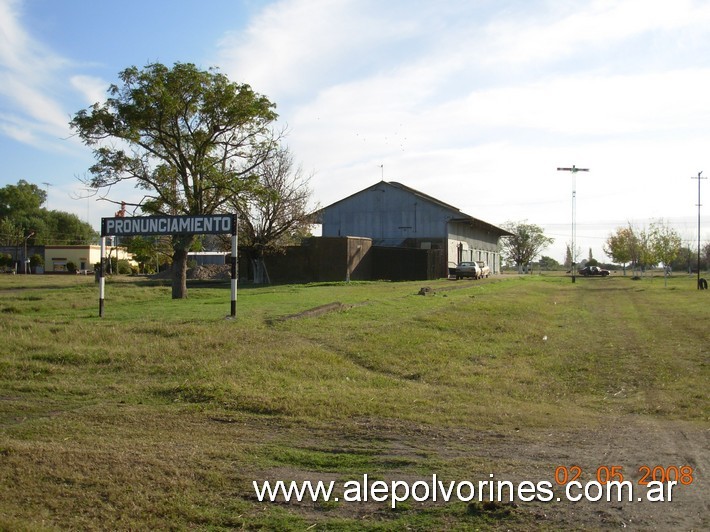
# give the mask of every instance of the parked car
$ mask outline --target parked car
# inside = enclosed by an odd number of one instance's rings
[[[579,274],[585,276],[606,276],[610,275],[610,271],[606,269],[601,268],[597,266],[587,266],[579,270]]]
[[[457,280],[466,277],[470,277],[477,280],[480,276],[480,268],[476,262],[461,262],[454,270],[454,274]]]
[[[490,274],[490,269],[486,263],[482,261],[477,261],[477,265],[479,266],[480,271],[479,278],[483,278],[483,277],[487,278]]]

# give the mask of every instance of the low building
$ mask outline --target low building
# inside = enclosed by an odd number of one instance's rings
[[[498,273],[501,265],[499,243],[499,238],[512,235],[508,231],[464,213],[457,208],[421,192],[396,182],[382,181],[321,209],[319,213],[323,237],[366,237],[372,239],[372,245],[376,246],[441,250],[441,271],[447,271],[463,261],[486,261],[493,273]]]
[[[209,265],[220,265],[229,264],[231,260],[231,252],[221,252],[210,251],[206,252],[188,252],[188,264],[193,263],[198,266]]]
[[[98,245],[48,245],[44,247],[44,258],[45,264],[44,269],[46,273],[59,273],[68,271],[67,264],[73,263],[78,271],[93,271],[95,267],[101,260],[101,247]],[[119,246],[115,247],[111,246],[106,246],[106,257],[117,258],[120,260],[127,260],[134,265],[137,265],[133,259],[133,255],[127,252],[126,248]]]

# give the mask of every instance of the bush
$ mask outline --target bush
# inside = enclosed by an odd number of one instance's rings
[[[11,255],[9,254],[4,253],[0,253],[0,267],[8,267],[8,268],[13,266],[13,260]]]
[[[116,269],[115,270],[118,274],[127,275],[132,273],[132,267],[129,261],[127,260],[122,260],[124,259],[117,261]]]
[[[33,254],[30,258],[30,264],[32,268],[36,268],[44,265],[44,261],[43,257],[39,254]]]
[[[72,273],[76,273],[77,271],[77,266],[74,262],[70,261],[69,260],[66,264],[66,268],[68,272]]]

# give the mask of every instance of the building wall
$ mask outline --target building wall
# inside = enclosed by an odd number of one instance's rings
[[[67,272],[67,262],[73,262],[79,270],[94,270],[94,264],[100,262],[100,246],[45,246],[44,261],[45,259],[45,272],[49,273],[56,272]]]
[[[470,223],[460,222],[451,222],[448,226],[449,231],[448,250],[448,267],[454,267],[461,261],[483,261],[487,263],[493,273],[500,273],[499,235],[485,227],[476,227]],[[459,260],[459,245],[462,249],[461,256]]]
[[[67,272],[66,266],[68,262],[73,262],[76,266],[78,270],[94,270],[95,264],[99,263],[101,258],[101,248],[97,245],[88,245],[78,246],[45,246],[44,253],[45,264],[44,269],[45,273],[62,272]],[[132,261],[133,256],[122,247],[112,248],[107,248],[107,257],[111,251],[111,257],[118,257],[119,260],[127,260]]]
[[[444,251],[440,249],[425,249],[372,246],[372,239],[353,237],[315,237],[305,241],[303,245],[287,247],[286,252],[265,257],[265,261],[271,282],[276,283],[346,281],[351,280],[424,280],[440,278],[448,273],[441,268]],[[248,266],[243,259],[240,265],[240,275],[247,271]]]
[[[424,239],[441,238],[445,235],[448,220],[455,216],[456,212],[426,201],[406,191],[382,182],[341,201],[323,210],[323,237],[348,236],[363,236],[371,238],[378,244],[397,245],[408,239]]]
[[[430,249],[402,248],[378,246],[373,246],[371,251],[372,257],[372,279],[385,279],[395,281],[418,280],[428,280],[446,277],[449,273],[443,266],[444,249]]]
[[[37,254],[44,256],[44,246],[42,245],[33,246],[29,245],[27,247],[27,253],[25,258],[25,252],[24,245],[19,245],[17,246],[0,246],[0,253],[10,255],[14,263],[13,267],[17,273],[24,273],[24,269],[25,259]],[[30,267],[28,264],[27,268],[27,272],[30,272]]]
[[[370,250],[373,242],[368,238],[350,237],[344,238],[316,237],[305,240],[302,245],[287,247],[285,252],[267,256],[264,259],[271,282],[277,283],[298,282],[314,282],[360,280],[370,280],[372,275],[372,268]],[[248,271],[248,264],[240,264],[240,272]]]
[[[220,265],[229,264],[231,261],[231,252],[188,252],[188,263],[193,261],[198,265]]]
[[[442,271],[455,267],[461,260],[485,261],[494,273],[500,272],[500,255],[498,249],[500,230],[486,223],[463,214],[459,210],[407,188],[401,188],[396,184],[381,182],[331,205],[322,210],[322,234],[326,237],[349,236],[371,237],[375,246],[405,247],[429,250],[444,250],[438,255],[441,263],[437,268]]]

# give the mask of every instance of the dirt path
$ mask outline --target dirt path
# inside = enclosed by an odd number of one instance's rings
[[[543,504],[530,503],[542,508],[550,521],[566,527],[603,528],[626,528],[642,530],[706,530],[710,528],[709,485],[706,477],[710,466],[710,429],[691,424],[624,417],[616,420],[613,426],[574,433],[539,435],[529,444],[511,445],[504,444],[495,453],[519,454],[519,466],[514,472],[533,481],[547,464],[547,478],[553,477],[556,466],[578,465],[583,471],[580,483],[595,480],[597,469],[601,467],[622,466],[625,480],[630,480],[634,487],[633,502],[569,502],[560,489],[562,501]],[[652,471],[657,465],[664,468],[688,466],[692,468],[692,484],[678,485],[671,490],[672,501],[661,502],[637,501],[645,496],[647,490],[638,483],[647,472],[644,465]]]
[[[549,502],[522,502],[516,499],[513,512],[522,518],[523,526],[512,520],[500,519],[500,528],[504,530],[529,530],[532,522],[544,529],[585,530],[710,530],[710,511],[707,473],[710,469],[710,429],[691,423],[658,421],[626,416],[615,420],[614,426],[600,427],[564,432],[539,430],[534,432],[518,431],[503,432],[449,429],[445,431],[396,422],[392,425],[356,423],[346,429],[334,440],[334,431],[323,430],[312,443],[320,449],[354,446],[376,446],[382,455],[426,466],[428,461],[445,464],[474,463],[486,464],[469,471],[464,478],[451,478],[447,473],[446,481],[486,481],[493,472],[495,480],[508,480],[516,484],[525,480],[533,482],[548,481],[554,485],[554,499]],[[583,472],[578,481],[583,484],[594,480],[599,467],[621,466],[625,479],[633,483],[633,502],[566,500],[564,488],[554,482],[557,466],[579,466]],[[646,489],[638,483],[643,474],[641,467],[692,467],[692,484],[678,485],[671,490],[672,501],[662,502],[639,501],[638,497],[645,498]],[[330,514],[365,520],[387,518],[386,504],[352,503],[339,506]],[[284,469],[266,475],[275,478],[326,480],[331,476]],[[385,481],[402,480],[412,483],[417,480],[431,480],[431,476],[370,471]],[[310,508],[305,504],[297,510],[310,514]],[[579,494],[581,490],[573,490],[572,495]],[[301,441],[301,434],[293,438]]]

